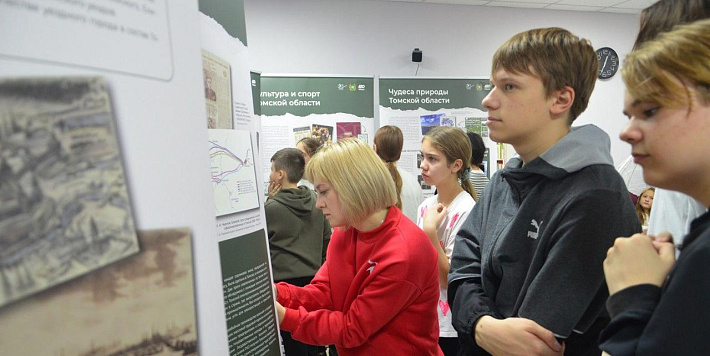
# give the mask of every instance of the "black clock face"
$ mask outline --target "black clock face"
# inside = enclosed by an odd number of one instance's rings
[[[604,47],[596,50],[597,55],[599,63],[598,66],[598,79],[607,79],[613,77],[616,73],[619,67],[619,58],[616,52],[612,49],[608,47]]]

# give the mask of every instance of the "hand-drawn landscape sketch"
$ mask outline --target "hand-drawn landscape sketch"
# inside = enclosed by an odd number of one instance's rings
[[[191,244],[190,232],[187,228],[139,231],[140,253],[53,288],[34,295],[0,309],[0,355],[110,356],[127,355],[196,356],[198,352]]]
[[[58,78],[5,79],[0,81],[0,307],[10,302],[64,282],[135,253],[139,250],[114,123],[107,83],[99,77],[62,77]]]

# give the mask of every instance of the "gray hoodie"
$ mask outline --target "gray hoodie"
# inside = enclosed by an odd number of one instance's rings
[[[502,170],[496,173],[457,235],[453,252],[449,277],[448,299],[452,309],[453,323],[459,334],[466,354],[484,354],[473,342],[472,327],[480,316],[489,315],[499,318],[522,317],[533,320],[566,341],[566,354],[600,353],[595,343],[602,325],[595,324],[600,316],[605,317],[603,307],[608,294],[604,279],[602,263],[615,238],[640,232],[640,226],[623,180],[614,168],[609,151],[609,136],[595,126],[587,125],[575,128],[539,157],[524,165],[518,157],[512,158]],[[594,325],[594,330],[584,334]]]

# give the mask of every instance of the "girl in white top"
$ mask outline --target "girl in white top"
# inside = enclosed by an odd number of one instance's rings
[[[422,158],[420,166],[423,180],[428,185],[436,186],[438,194],[426,199],[419,207],[417,223],[429,237],[439,255],[438,263],[439,267],[440,294],[438,310],[440,332],[439,345],[446,356],[456,355],[458,348],[457,334],[452,325],[450,310],[447,300],[447,278],[456,234],[462,224],[475,204],[474,197],[475,193],[469,180],[470,168],[471,145],[469,139],[461,129],[442,125],[431,130],[423,137],[421,150]]]

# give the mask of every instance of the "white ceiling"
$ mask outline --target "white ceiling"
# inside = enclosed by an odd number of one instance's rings
[[[643,9],[658,1],[656,0],[378,0],[382,1],[406,2],[423,3],[454,4],[462,5],[483,6],[504,7],[527,8],[558,10],[598,12],[638,14]]]

